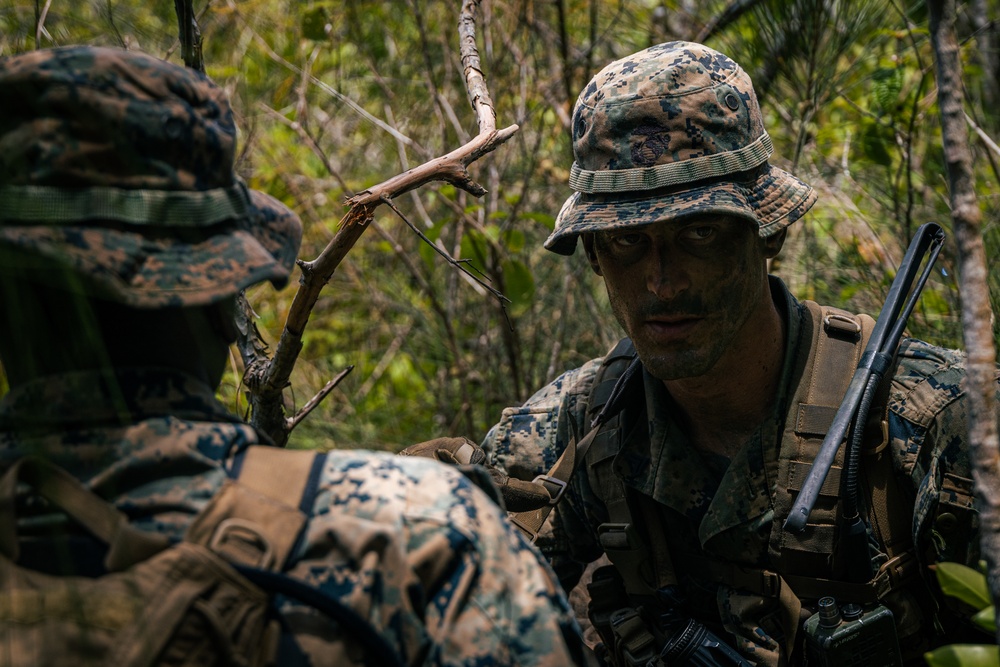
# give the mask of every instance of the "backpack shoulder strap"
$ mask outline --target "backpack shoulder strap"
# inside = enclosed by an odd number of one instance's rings
[[[810,317],[803,318],[793,380],[797,385],[789,406],[778,454],[777,482],[772,493],[775,514],[769,547],[771,560],[780,571],[791,573],[823,572],[829,569],[838,524],[840,491],[845,448],[841,447],[821,489],[805,530],[800,533],[784,531],[783,524],[820,448],[848,387],[875,323],[868,315],[856,316],[839,309],[821,306],[811,301],[803,301]]]
[[[185,539],[206,546],[231,562],[264,569],[282,569],[297,543],[315,494],[326,454],[311,450],[289,450],[255,444],[237,455],[228,480],[189,527]]]
[[[874,326],[873,318],[805,301],[810,317],[806,319],[796,370],[800,375],[780,445],[777,482],[773,494],[775,513],[769,549],[772,561],[792,585],[799,597],[813,598],[830,589],[830,581],[815,575],[823,572],[832,577],[847,565],[837,561],[835,542],[839,522],[841,479],[846,446],[842,446],[821,490],[805,532],[793,533],[781,529],[795,496],[800,490],[846,391]],[[866,424],[860,471],[863,482],[862,495],[874,536],[888,559],[872,581],[855,587],[854,597],[871,600],[881,598],[912,572],[907,564],[912,548],[909,528],[910,504],[893,471],[891,456],[886,447],[888,440],[887,415],[891,375],[882,379]]]
[[[598,540],[605,553],[618,570],[627,593],[634,598],[648,596],[656,589],[677,582],[665,532],[655,528],[659,523],[653,504],[632,496],[612,466],[626,435],[623,430],[643,421],[634,412],[645,409],[640,380],[631,381],[626,375],[635,359],[635,350],[630,340],[625,338],[613,349],[598,372],[594,387],[588,399],[588,417],[591,422],[597,421],[599,415],[609,414],[595,429],[597,433],[586,456],[587,472],[593,489],[605,506],[609,520],[598,527]],[[633,517],[633,509],[640,516],[637,522]],[[642,433],[636,433],[634,437],[642,437]]]
[[[630,339],[625,338],[618,342],[605,357],[597,373],[588,400],[586,413],[587,431],[582,437],[577,433],[546,474],[538,475],[532,482],[542,485],[551,497],[549,503],[536,509],[509,513],[509,519],[530,542],[534,542],[551,511],[561,499],[579,463],[584,459],[595,440],[605,429],[593,425],[606,404],[614,398],[618,381],[635,358],[635,352]],[[594,411],[595,395],[600,403]]]

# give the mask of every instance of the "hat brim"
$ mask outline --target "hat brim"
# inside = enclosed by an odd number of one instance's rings
[[[748,219],[758,224],[760,236],[767,237],[783,229],[803,216],[816,201],[816,194],[810,186],[782,169],[767,165],[755,179],[748,181],[717,179],[709,183],[657,191],[596,195],[574,193],[564,204],[556,220],[555,228],[544,244],[544,248],[563,255],[572,255],[575,250],[577,237],[583,233],[640,227],[662,221],[676,220],[705,215],[728,215]]]
[[[246,218],[222,222],[208,227],[179,230],[141,228],[123,223],[100,221],[55,226],[6,223],[0,226],[0,248],[3,258],[3,272],[30,273],[33,279],[44,280],[45,267],[59,266],[80,276],[80,289],[90,295],[138,308],[188,307],[206,305],[235,294],[249,286],[267,279],[280,288],[287,283],[301,240],[301,223],[297,215],[277,200],[261,192],[250,190],[250,211]]]

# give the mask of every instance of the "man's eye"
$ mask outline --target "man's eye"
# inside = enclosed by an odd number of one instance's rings
[[[624,247],[631,247],[639,244],[642,240],[642,235],[633,233],[631,234],[622,234],[612,237],[611,241],[616,245]]]
[[[715,233],[715,228],[711,226],[700,226],[696,227],[692,227],[684,230],[681,235],[684,238],[688,240],[699,241],[704,241],[710,239]]]

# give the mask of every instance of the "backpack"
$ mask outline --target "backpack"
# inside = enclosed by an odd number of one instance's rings
[[[128,524],[127,517],[60,468],[32,455],[19,459],[0,480],[0,662],[0,667],[40,667],[73,664],[123,667],[228,665],[255,667],[274,664],[281,637],[281,623],[272,599],[276,593],[318,609],[338,622],[343,636],[358,642],[372,665],[402,665],[398,652],[363,619],[339,601],[280,572],[307,522],[303,510],[311,507],[325,454],[253,445],[235,458],[232,476],[190,525],[183,540],[172,543],[166,536],[137,530]],[[20,563],[15,499],[19,483],[33,487],[35,494],[59,509],[107,547],[100,576],[49,574]],[[298,507],[287,504],[287,497],[299,500]]]

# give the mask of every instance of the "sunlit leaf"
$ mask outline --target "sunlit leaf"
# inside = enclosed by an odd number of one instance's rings
[[[988,607],[983,609],[974,615],[972,619],[979,627],[991,633],[995,633],[997,629],[996,622],[995,606],[991,605]]]
[[[924,654],[925,660],[930,667],[996,667],[1000,662],[1000,654],[996,645],[968,645],[956,644],[942,647]]]
[[[962,564],[950,562],[942,562],[935,566],[936,576],[943,593],[968,604],[977,609],[981,609],[992,605],[986,578],[982,573]]]

